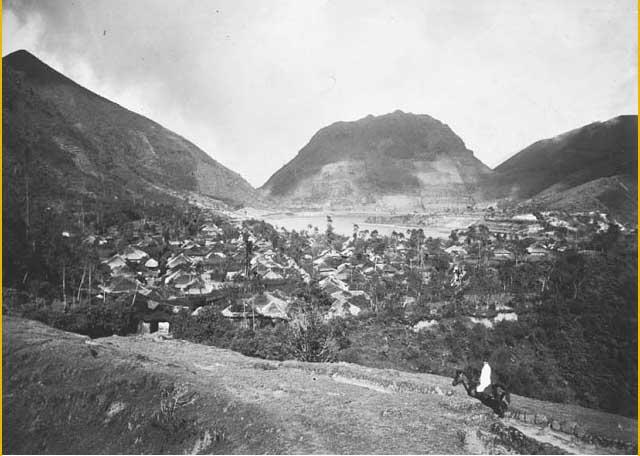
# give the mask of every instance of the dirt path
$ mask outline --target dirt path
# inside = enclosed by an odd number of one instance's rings
[[[223,453],[384,453],[391,454],[440,453],[502,453],[510,451],[509,442],[490,438],[492,425],[502,426],[489,410],[451,387],[449,378],[366,368],[347,364],[314,364],[291,361],[282,363],[249,358],[227,350],[150,337],[115,337],[93,340],[49,328],[36,322],[4,317],[4,451],[10,453],[173,453],[194,452]],[[521,428],[523,423],[514,419],[513,426]],[[533,430],[527,429],[526,435],[535,438]]]

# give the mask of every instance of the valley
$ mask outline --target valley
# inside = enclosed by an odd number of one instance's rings
[[[333,123],[318,130],[296,154],[258,189],[183,137],[78,85],[25,50],[3,57],[3,129],[3,204],[3,350],[5,449],[10,452],[295,453],[637,453],[637,116],[620,116],[537,141],[491,170],[446,123],[428,115],[400,111]],[[476,379],[483,359],[493,366],[493,381],[506,385],[514,399],[504,420],[450,384],[456,370]]]

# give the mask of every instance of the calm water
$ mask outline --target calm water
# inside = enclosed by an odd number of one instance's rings
[[[383,235],[390,235],[393,231],[406,233],[406,229],[421,228],[417,226],[409,226],[365,223],[364,221],[368,216],[364,214],[344,215],[322,214],[303,214],[287,215],[279,214],[274,216],[269,215],[261,217],[267,222],[277,227],[283,227],[289,230],[307,230],[308,226],[317,227],[321,232],[325,231],[327,226],[326,215],[331,215],[333,221],[332,225],[335,232],[343,235],[350,236],[353,232],[353,225],[358,224],[360,230],[376,230]],[[426,236],[446,238],[450,235],[451,228],[444,224],[441,226],[436,226],[422,227]]]

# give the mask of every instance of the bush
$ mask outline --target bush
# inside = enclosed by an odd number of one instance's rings
[[[124,297],[107,303],[99,303],[93,304],[89,302],[79,306],[66,312],[54,308],[48,305],[40,306],[27,306],[23,309],[22,316],[42,322],[57,329],[86,335],[93,338],[110,336],[115,334],[123,336],[136,332],[136,322],[132,311],[130,307],[128,298]]]
[[[301,361],[316,362],[326,362],[335,361],[340,347],[339,339],[334,335],[330,325],[323,322],[321,316],[316,312],[310,312],[302,315],[290,322],[289,333],[289,345],[291,352],[295,358]]]

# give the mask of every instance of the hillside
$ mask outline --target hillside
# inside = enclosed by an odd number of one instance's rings
[[[5,316],[3,336],[3,452],[8,453],[173,453],[381,453],[394,454],[439,453],[541,454],[578,453],[635,453],[637,447],[636,420],[578,407],[548,403],[515,396],[507,418],[500,420],[478,402],[466,396],[460,387],[453,388],[450,378],[388,370],[372,369],[345,363],[332,364],[264,361],[224,350],[156,336],[114,337],[92,340],[83,336],[62,332],[32,321]]]
[[[97,199],[140,197],[145,195],[166,200],[167,194],[178,195],[190,192],[198,192],[220,200],[240,202],[255,200],[256,192],[241,176],[223,166],[193,144],[149,119],[128,110],[82,87],[25,51],[17,51],[3,58],[3,174],[14,177],[4,184],[19,188],[9,188],[10,197],[26,192],[24,188],[29,181],[32,200],[41,198],[53,202],[75,199],[78,194]]]
[[[635,225],[637,218],[637,182],[635,178],[629,175],[614,175],[614,176],[598,178],[565,190],[555,191],[557,186],[553,185],[531,198],[519,204],[520,208],[527,211],[544,210],[566,210],[571,212],[598,211],[608,213],[620,222],[631,226]]]
[[[318,131],[293,159],[273,175],[261,189],[268,198],[292,206],[356,209],[423,210],[429,208],[467,206],[480,178],[490,171],[482,164],[447,125],[429,116],[396,111],[379,117],[370,116],[351,122],[337,122]]]
[[[592,183],[589,191],[589,195],[607,193],[601,199],[583,200],[578,204],[574,195],[563,193],[573,188],[599,179],[617,176],[622,180],[635,182],[637,178],[637,116],[620,116],[604,122],[596,122],[551,138],[539,141],[522,150],[495,168],[494,173],[482,183],[485,196],[492,198],[506,198],[517,201],[523,201],[535,196],[537,202],[551,202],[555,209],[570,209],[577,206],[584,206],[595,209],[603,205],[619,210],[621,205],[629,207],[629,198],[635,202],[637,192],[634,188],[610,186],[610,181],[605,180]],[[633,195],[629,195],[629,191],[634,191]]]

